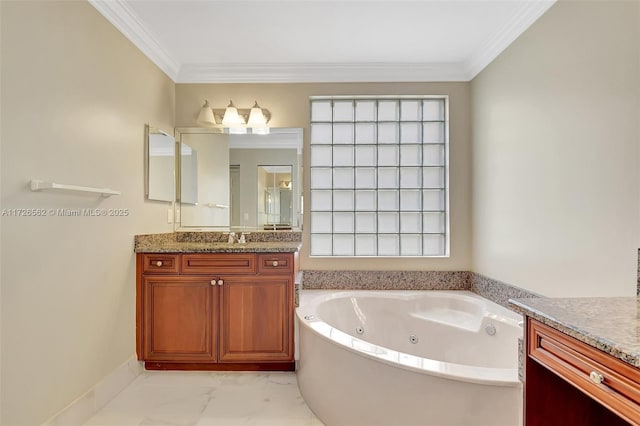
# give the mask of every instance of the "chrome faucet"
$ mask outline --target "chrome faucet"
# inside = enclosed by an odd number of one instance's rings
[[[239,234],[235,232],[225,232],[224,235],[228,235],[228,244],[239,243],[239,244],[243,244],[247,243],[246,238],[250,233],[246,232],[248,233],[243,232]]]

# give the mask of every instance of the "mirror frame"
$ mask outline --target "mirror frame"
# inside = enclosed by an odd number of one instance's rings
[[[291,143],[270,143],[269,148],[289,148],[297,150],[299,162],[298,167],[299,182],[297,186],[297,193],[292,195],[300,198],[300,222],[297,227],[292,228],[293,231],[301,231],[304,225],[302,199],[304,191],[303,186],[304,179],[303,175],[304,161],[303,163],[304,128],[270,128],[270,134],[288,134],[297,136],[297,142],[294,147]],[[174,130],[174,135],[176,150],[175,184],[176,192],[174,206],[174,219],[179,219],[180,211],[180,194],[181,184],[180,151],[182,134],[229,134],[223,128],[215,127],[176,127]],[[186,232],[203,231],[232,231],[245,229],[230,226],[227,228],[216,226],[196,226],[182,227],[179,220],[174,220],[174,231]],[[257,148],[250,141],[245,142],[234,143],[233,148],[241,149],[246,148]],[[257,228],[246,228],[246,232],[271,232]]]

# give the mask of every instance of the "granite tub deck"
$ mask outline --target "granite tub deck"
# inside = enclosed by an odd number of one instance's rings
[[[194,233],[184,232],[161,234],[139,235],[134,236],[134,252],[139,253],[288,253],[297,252],[301,249],[300,233],[294,232],[255,232],[247,235],[247,243],[241,244],[236,242],[232,244],[227,242],[227,236],[220,232],[200,232]]]
[[[510,300],[511,308],[517,312],[535,319],[555,329],[627,363],[635,367],[640,367],[640,297],[615,297],[613,298],[534,298]]]
[[[540,295],[470,271],[365,271],[343,270],[337,271],[315,270],[303,270],[303,289],[318,290],[466,290],[475,293],[504,307],[511,309],[508,299],[541,297]]]

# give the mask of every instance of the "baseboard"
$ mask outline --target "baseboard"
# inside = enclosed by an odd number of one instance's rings
[[[295,365],[293,361],[273,362],[239,363],[197,363],[175,362],[167,362],[147,361],[144,365],[145,369],[149,371],[157,370],[160,371],[216,371],[220,372],[231,371],[295,371]]]
[[[80,426],[93,416],[126,387],[143,371],[142,363],[138,361],[134,354],[130,359],[114,370],[101,381],[83,395],[78,398],[43,424],[42,426]]]

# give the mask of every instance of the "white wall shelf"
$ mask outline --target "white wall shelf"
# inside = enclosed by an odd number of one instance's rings
[[[114,195],[120,195],[122,192],[106,188],[98,188],[64,184],[43,181],[34,179],[30,183],[32,191],[51,190],[57,190],[77,192],[88,193],[97,193],[104,197],[108,197]]]

